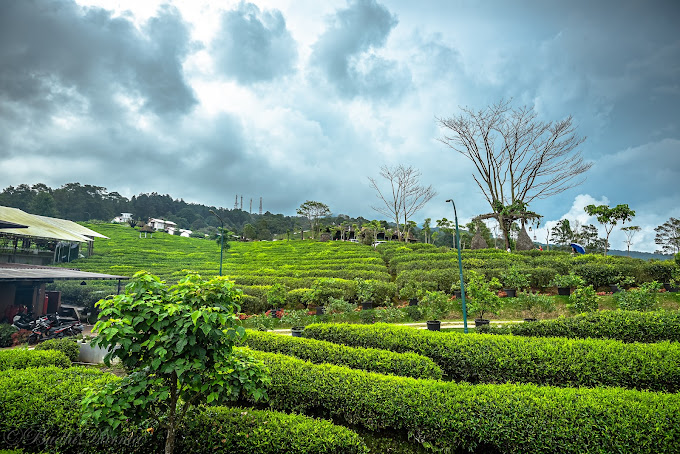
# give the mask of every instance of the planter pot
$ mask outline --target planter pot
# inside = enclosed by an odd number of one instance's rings
[[[441,326],[441,322],[438,320],[431,320],[426,322],[427,328],[428,330],[435,331],[440,331]]]
[[[664,283],[663,285],[665,290],[668,292],[676,292],[680,291],[680,290],[678,287],[674,287],[669,283]]]
[[[454,295],[456,299],[459,299],[463,296],[461,296],[461,292],[460,290],[458,291],[454,291]]]
[[[418,304],[418,300],[417,298],[413,298],[409,300],[409,306],[417,306]]]
[[[618,285],[610,285],[610,288],[612,293],[616,293],[621,291]]]
[[[483,326],[489,325],[490,324],[490,320],[486,319],[475,319],[474,321],[476,329],[477,328]]]
[[[88,343],[79,343],[79,355],[78,360],[79,362],[96,364],[103,363],[104,356],[110,352],[110,348],[95,347]]]
[[[507,297],[512,298],[516,297],[516,289],[503,289],[503,290],[506,294]]]
[[[571,289],[568,287],[560,287],[556,290],[558,290],[558,295],[563,296],[569,296],[571,292]]]
[[[373,303],[372,301],[362,302],[362,310],[368,310],[373,309]]]
[[[323,306],[317,306],[316,309],[316,315],[319,316],[323,315],[325,312],[325,307]]]
[[[302,337],[302,333],[304,329],[304,327],[292,327],[291,330],[291,336],[294,337]]]
[[[535,318],[524,318],[524,322],[535,322],[538,320]]]

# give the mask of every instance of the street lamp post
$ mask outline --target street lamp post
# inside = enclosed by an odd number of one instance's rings
[[[458,255],[458,261],[460,280],[461,291],[462,307],[464,327],[464,332],[468,334],[467,318],[466,301],[464,284],[462,264],[461,253],[460,240],[460,236],[458,224],[457,215],[455,204],[451,198],[445,201],[453,204],[456,233],[456,244]]]
[[[217,217],[221,224],[221,232],[220,253],[220,261],[219,276],[222,276],[222,266],[223,254],[224,232],[224,224],[222,218],[216,214],[213,210],[209,210],[210,213]]]

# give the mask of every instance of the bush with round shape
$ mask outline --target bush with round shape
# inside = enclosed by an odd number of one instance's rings
[[[597,296],[593,287],[589,285],[590,286],[575,289],[569,297],[569,301],[567,304],[567,308],[574,313],[594,312],[598,310],[598,303]]]
[[[65,338],[61,339],[49,339],[35,346],[35,350],[55,350],[63,352],[72,362],[78,361],[80,351],[80,347],[77,341],[72,338]]]
[[[642,311],[651,311],[657,309],[658,303],[658,290],[662,288],[662,284],[655,281],[643,284],[639,287],[620,292],[615,293],[613,297],[619,308],[623,310]]]

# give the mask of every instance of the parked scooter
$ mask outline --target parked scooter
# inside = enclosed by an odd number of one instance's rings
[[[27,340],[29,344],[35,344],[44,340],[75,336],[82,333],[83,327],[79,321],[75,321],[71,319],[65,320],[57,314],[49,314],[32,321],[29,316],[25,314],[18,314],[13,321],[13,325],[18,329],[24,329],[32,331]]]

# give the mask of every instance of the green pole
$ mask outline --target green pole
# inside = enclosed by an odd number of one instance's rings
[[[216,216],[220,222],[221,224],[221,232],[220,253],[220,259],[219,276],[222,276],[222,271],[223,251],[224,229],[224,225],[223,221],[220,216],[217,215],[213,210],[209,210],[209,212]]]
[[[464,284],[461,253],[460,240],[460,236],[457,215],[455,204],[453,200],[450,199],[445,202],[451,202],[453,206],[454,210],[454,214],[456,233],[456,244],[458,257],[458,261],[460,280],[461,291],[462,307],[464,327],[464,333],[468,333],[466,301]]]

